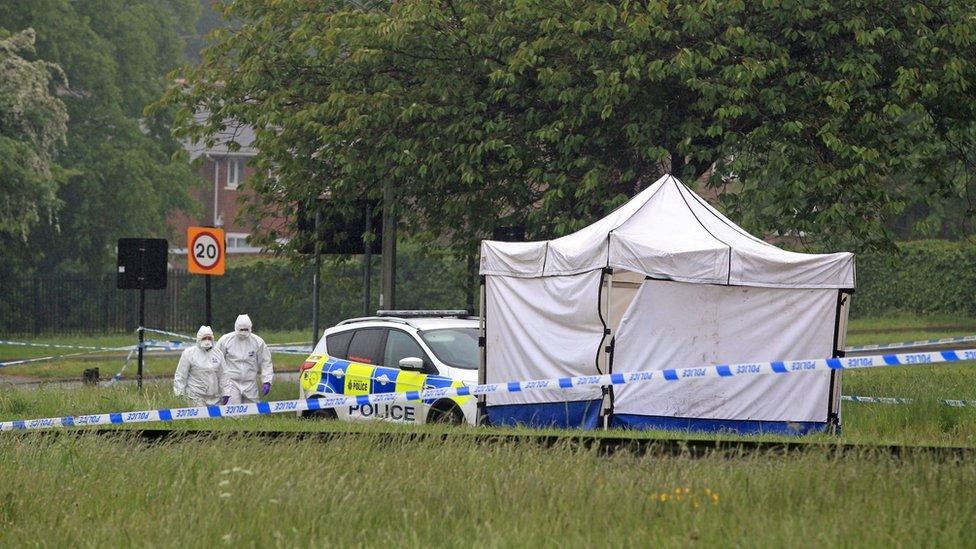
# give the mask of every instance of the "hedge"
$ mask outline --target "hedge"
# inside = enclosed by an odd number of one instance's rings
[[[976,249],[973,243],[938,240],[927,240],[899,243],[897,252],[861,254],[857,258],[857,289],[852,301],[852,317],[875,317],[897,312],[924,314],[959,314],[976,316]]]
[[[897,253],[860,254],[857,258],[857,289],[852,302],[852,317],[877,317],[894,313],[976,315],[976,243],[942,241],[918,241],[899,244]],[[137,324],[137,292],[115,290],[115,274],[99,274],[83,278],[5,280],[0,291],[0,334],[83,333],[133,330]],[[311,269],[294,270],[286,261],[263,259],[233,268],[213,281],[213,322],[215,331],[231,331],[235,317],[243,311],[251,315],[257,330],[308,330],[311,326]],[[404,309],[463,308],[467,305],[465,265],[448,255],[424,255],[415,246],[403,245],[398,255],[397,306]],[[147,291],[147,325],[192,333],[203,321],[203,277],[172,272],[167,291]],[[343,319],[362,315],[362,264],[359,256],[339,265],[324,262],[320,294],[320,326],[327,327]],[[380,258],[374,258],[370,312],[378,309]]]
[[[266,330],[311,329],[312,273],[310,268],[295,271],[286,263],[278,261],[258,261],[242,267],[228,269],[227,274],[213,283],[213,322],[215,330],[227,331],[232,329],[234,320],[239,313],[247,312],[257,327]],[[464,309],[467,302],[463,264],[450,257],[427,256],[411,250],[406,250],[397,256],[396,306],[400,309]],[[320,327],[325,328],[345,318],[361,316],[363,311],[362,262],[360,256],[337,265],[323,262],[319,298]],[[371,281],[371,315],[378,307],[380,284],[380,257],[374,257]],[[183,293],[182,299],[197,301],[203,293],[201,280],[194,283],[199,287]]]

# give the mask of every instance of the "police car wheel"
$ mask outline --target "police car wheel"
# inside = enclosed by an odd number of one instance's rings
[[[306,410],[302,412],[302,418],[305,419],[328,420],[333,420],[337,419],[337,415],[334,409],[326,409],[322,410]]]
[[[463,412],[456,406],[453,405],[447,408],[442,408],[436,407],[431,410],[428,416],[428,423],[437,423],[453,425],[461,425],[464,421]]]

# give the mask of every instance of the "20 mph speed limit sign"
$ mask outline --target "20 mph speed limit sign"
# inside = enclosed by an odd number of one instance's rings
[[[207,227],[189,227],[187,231],[188,254],[188,270],[192,273],[210,275],[225,275],[225,254],[224,245],[225,239],[223,229]]]

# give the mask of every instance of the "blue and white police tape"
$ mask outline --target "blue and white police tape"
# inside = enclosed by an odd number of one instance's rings
[[[41,343],[0,340],[0,345],[4,345],[30,347],[42,348],[73,349],[95,351],[105,351],[109,352],[120,351],[125,351],[131,349],[138,349],[138,344],[118,347],[90,346],[84,345]],[[154,340],[144,340],[143,347],[149,349],[159,349],[163,350],[167,349],[180,350],[189,345],[185,342],[176,340]]]
[[[922,347],[927,347],[939,345],[946,345],[964,343],[976,341],[976,335],[969,335],[945,338],[911,341],[892,343],[863,345],[844,348],[845,352],[860,352],[886,350],[904,349]]]
[[[153,339],[144,341],[144,348],[156,351],[182,351],[196,344],[191,341],[163,340],[157,340]],[[297,347],[292,344],[268,344],[267,346],[272,353],[293,354],[309,354],[311,351],[311,347]]]
[[[115,424],[138,423],[211,418],[237,417],[333,408],[344,406],[404,402],[456,397],[545,390],[568,390],[612,385],[616,386],[634,383],[668,383],[694,379],[719,379],[757,375],[787,375],[793,373],[934,364],[967,361],[976,361],[976,348],[926,353],[896,354],[856,357],[759,362],[635,372],[494,383],[472,386],[436,388],[395,393],[377,393],[353,396],[340,395],[318,398],[218,406],[206,406],[98,414],[0,422],[0,431]]]
[[[105,383],[106,386],[111,386],[121,381],[123,375],[128,365],[134,356],[137,350],[138,349],[134,348],[129,351],[126,357],[120,370],[108,380]]]
[[[91,346],[66,344],[25,342],[6,340],[0,340],[0,345],[20,346],[42,348],[73,349],[97,351],[111,351],[128,350],[132,348],[138,348],[138,344],[132,346],[116,347]],[[150,339],[144,341],[143,347],[147,349],[160,350],[182,350],[193,345],[193,341],[168,340]],[[311,347],[293,343],[287,344],[267,344],[273,352],[292,353],[303,353],[307,354],[311,352]],[[180,335],[166,332],[166,334],[178,336]]]
[[[268,345],[270,352],[278,354],[288,354],[303,355],[307,355],[311,353],[311,349],[307,348],[293,348],[275,347]]]
[[[43,343],[14,341],[6,340],[0,340],[0,345],[18,346],[44,348],[70,349],[74,349],[98,351],[112,351],[119,350],[119,347],[111,347],[93,346],[66,344]]]
[[[143,347],[148,350],[164,352],[169,352],[182,351],[197,344],[193,342],[169,341],[146,340]],[[311,352],[311,348],[293,348],[271,345],[269,343],[268,348],[270,352],[278,354],[294,354],[307,355]]]
[[[141,328],[143,330],[146,332],[156,333],[180,338],[185,340],[194,341],[196,338],[192,336],[153,328]],[[138,327],[135,331],[137,334],[140,328],[139,329]]]
[[[129,356],[140,347],[137,345],[118,347],[95,347],[58,345],[48,345],[53,347],[70,348],[93,349],[81,352],[30,358],[7,361],[0,361],[0,368],[4,367],[42,362],[67,358],[74,358],[91,355],[102,354],[109,352],[120,352],[129,351]],[[143,346],[144,349],[156,351],[170,351],[181,350],[186,347],[181,347],[164,344],[159,344],[147,341]]]
[[[195,342],[188,342],[172,340],[147,340],[143,343],[146,350],[166,352],[169,351],[182,351],[195,345]],[[133,347],[138,349],[138,343]]]
[[[122,347],[118,348],[110,348],[103,350],[86,351],[82,352],[31,358],[10,361],[0,362],[0,368],[5,367],[40,362],[67,358],[71,358],[99,354],[109,351],[124,351],[129,349],[129,347]]]
[[[849,402],[879,404],[886,404],[905,405],[912,404],[916,401],[912,398],[896,397],[876,397],[848,395],[842,395],[841,400]],[[976,406],[976,400],[966,400],[940,399],[939,403],[946,406],[953,407],[959,407]]]

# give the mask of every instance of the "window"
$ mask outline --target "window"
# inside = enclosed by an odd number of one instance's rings
[[[228,253],[257,253],[261,251],[261,248],[248,242],[249,234],[243,233],[225,232],[226,249]]]
[[[240,182],[240,178],[242,170],[241,159],[230,157],[227,159],[226,180],[226,188],[230,190],[236,190]]]
[[[450,366],[465,369],[477,369],[479,361],[478,328],[456,328],[454,329],[439,329],[420,332],[420,336],[440,361]]]
[[[326,337],[326,345],[323,349],[316,348],[316,353],[327,353],[330,357],[344,359],[347,357],[347,351],[354,332],[352,331],[348,331],[332,334]]]
[[[248,248],[247,237],[245,236],[228,234],[227,239],[227,249]]]
[[[380,364],[382,356],[382,352],[385,345],[387,329],[377,328],[375,329],[363,329],[355,331],[350,342],[346,356],[347,360],[369,364]]]
[[[423,360],[425,365],[424,371],[427,373],[438,374],[427,355],[416,341],[410,335],[403,331],[394,329],[389,331],[386,343],[383,365],[392,368],[399,368],[399,361],[404,358],[419,358]]]

